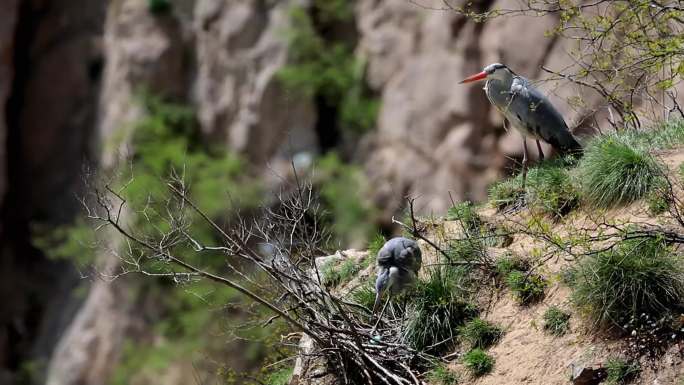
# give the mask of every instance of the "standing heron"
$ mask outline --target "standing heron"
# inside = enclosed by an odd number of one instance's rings
[[[406,288],[414,283],[422,264],[421,250],[415,241],[401,237],[395,237],[386,242],[379,251],[377,257],[378,275],[376,281],[376,297],[373,310],[376,314],[380,304],[383,293],[388,291],[390,297],[398,294]]]
[[[535,138],[540,160],[545,158],[538,140],[543,140],[551,145],[562,154],[579,153],[583,150],[581,146],[571,133],[562,116],[546,97],[525,78],[517,75],[505,65],[498,63],[494,63],[485,67],[482,72],[470,76],[460,82],[461,84],[486,79],[486,83],[484,88],[487,98],[522,135],[523,139],[523,177],[522,186],[524,190],[527,171],[528,153],[526,142],[526,137]]]

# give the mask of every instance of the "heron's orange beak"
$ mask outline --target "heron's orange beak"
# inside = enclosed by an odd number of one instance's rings
[[[482,72],[472,75],[468,77],[460,82],[458,83],[461,84],[468,83],[484,79],[488,76],[487,72],[483,71]]]

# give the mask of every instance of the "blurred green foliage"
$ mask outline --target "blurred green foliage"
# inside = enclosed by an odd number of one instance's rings
[[[343,245],[348,245],[354,242],[365,242],[376,232],[375,221],[377,213],[366,197],[368,185],[365,175],[359,166],[344,163],[336,153],[330,152],[318,160],[315,179],[320,190],[321,198],[326,209],[330,211],[329,215],[331,228],[336,240]]]
[[[379,100],[369,95],[364,82],[365,61],[354,56],[352,44],[337,38],[325,36],[319,32],[349,21],[353,15],[353,2],[337,0],[331,1],[318,0],[313,2],[311,10],[293,6],[290,12],[291,26],[287,33],[289,47],[290,63],[279,71],[278,76],[286,88],[294,90],[310,97],[319,96],[330,106],[335,107],[339,113],[338,123],[343,130],[356,133],[362,133],[374,128],[379,107]],[[312,14],[316,16],[315,23]]]
[[[170,11],[172,7],[172,4],[170,0],[147,0],[148,9],[152,14],[159,15],[164,14]]]

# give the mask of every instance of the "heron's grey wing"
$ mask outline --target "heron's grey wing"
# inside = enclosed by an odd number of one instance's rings
[[[546,97],[538,89],[533,86],[525,79],[517,76],[513,81],[511,89],[515,95],[511,104],[511,109],[525,126],[526,130],[533,133],[538,137],[563,152],[580,151],[581,146],[570,132],[562,116]]]
[[[415,241],[410,240],[406,240],[404,243],[403,248],[399,257],[401,261],[401,266],[417,274],[421,267],[422,263],[422,256],[421,251],[418,245]]]
[[[377,265],[383,267],[388,267],[394,265],[394,257],[392,249],[387,242],[379,251],[377,257]]]

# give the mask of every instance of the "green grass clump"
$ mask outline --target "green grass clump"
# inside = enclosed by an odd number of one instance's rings
[[[527,305],[535,302],[544,297],[544,290],[547,284],[545,279],[541,275],[528,272],[531,268],[530,262],[516,255],[512,254],[501,258],[496,262],[495,269],[498,276],[513,293],[520,304]]]
[[[372,283],[368,283],[357,288],[350,292],[350,296],[352,301],[368,309],[372,309],[375,301],[376,293],[373,287]]]
[[[494,358],[481,349],[477,348],[470,351],[463,356],[463,362],[467,369],[475,376],[481,376],[490,372],[493,368],[495,362]]]
[[[479,318],[475,318],[459,328],[460,338],[469,345],[470,348],[487,348],[499,341],[499,340],[503,334],[503,330],[499,327],[489,322]]]
[[[574,303],[600,326],[620,325],[630,319],[634,319],[642,313],[657,317],[673,309],[680,308],[684,297],[684,270],[681,262],[673,253],[671,249],[662,239],[655,237],[640,237],[629,239],[632,234],[626,233],[626,238],[612,248],[585,259],[576,269],[572,295]]]
[[[431,384],[436,385],[454,385],[458,384],[459,377],[456,373],[452,371],[445,365],[440,363],[434,366],[427,374],[427,378]]]
[[[466,270],[447,266],[442,266],[431,271],[427,279],[419,281],[410,297],[412,302],[407,310],[408,315],[403,338],[408,345],[415,349],[437,354],[444,351],[453,345],[459,326],[476,315],[477,311],[476,307],[468,302],[466,291],[461,290],[468,278]]]
[[[476,211],[472,203],[468,201],[457,203],[447,211],[447,220],[459,220],[466,232],[470,232],[477,233],[482,225],[483,223]]]
[[[506,278],[506,283],[513,293],[520,304],[527,305],[538,301],[543,298],[545,289],[547,284],[545,279],[539,274],[524,272],[515,270],[509,273]]]
[[[347,282],[357,273],[359,272],[361,265],[352,259],[347,259],[338,266],[336,267],[337,261],[328,261],[321,269],[322,278],[321,278],[323,285],[327,287],[334,287]]]
[[[605,364],[607,375],[605,382],[606,385],[623,385],[628,383],[637,376],[640,371],[640,367],[637,361],[629,362],[619,358],[610,358]]]
[[[505,277],[513,271],[528,271],[531,267],[529,261],[518,256],[513,254],[509,254],[497,260],[495,267],[497,274],[501,277]]]
[[[630,145],[620,138],[613,136],[605,136],[595,139],[587,149],[578,166],[578,175],[581,182],[581,189],[584,197],[595,206],[607,208],[632,202],[641,198],[649,192],[662,175],[661,168],[655,160],[647,151]]]
[[[673,148],[684,143],[684,120],[680,119],[673,119],[661,123],[646,130],[626,130],[614,135],[619,136],[622,141],[631,146],[649,150],[657,150]]]
[[[561,336],[565,334],[569,329],[569,324],[570,314],[566,312],[555,306],[550,306],[545,312],[543,316],[544,322],[543,326],[544,330],[551,334],[555,336]]]
[[[385,243],[386,241],[385,237],[382,234],[376,233],[371,239],[368,245],[368,257],[372,259],[376,258],[379,251]]]
[[[520,174],[513,178],[497,183],[490,188],[489,195],[490,200],[497,209],[501,210],[524,201],[529,207],[555,217],[562,217],[578,206],[579,202],[579,193],[572,183],[569,171],[570,161],[562,158],[545,161],[533,168],[529,169],[526,182],[526,192],[522,191],[522,175]]]

